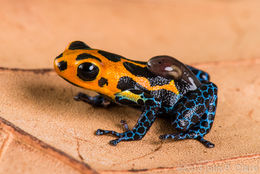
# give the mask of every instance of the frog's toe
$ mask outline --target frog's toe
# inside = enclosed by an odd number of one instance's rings
[[[159,139],[163,140],[170,139],[175,139],[173,138],[177,135],[173,134],[163,134],[165,135],[161,135],[160,134]]]
[[[115,135],[119,137],[120,135],[118,132],[109,130],[98,129],[95,134],[97,135],[101,135],[110,134]]]
[[[158,137],[163,140],[169,139],[178,140],[190,139],[194,138],[194,134],[192,133],[177,133],[175,134],[165,134]]]
[[[202,143],[205,147],[209,148],[213,148],[216,146],[214,144],[209,141],[204,139],[203,137],[201,137],[197,138],[198,141]]]
[[[76,101],[80,101],[81,100],[80,97],[81,93],[77,93],[79,94],[75,95],[73,99]]]
[[[111,140],[109,143],[110,145],[115,146],[122,140],[118,139],[115,139],[117,140]]]
[[[98,129],[95,134],[98,135],[103,135],[104,134],[104,130]]]

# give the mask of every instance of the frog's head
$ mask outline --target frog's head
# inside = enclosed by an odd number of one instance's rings
[[[79,41],[74,41],[68,45],[64,52],[55,58],[54,65],[55,70],[57,74],[67,81],[77,86],[104,94],[109,94],[111,91],[108,86],[109,71],[116,71],[111,63],[109,68],[106,61],[107,61],[104,56],[100,54],[100,50],[92,49],[87,45],[83,42]]]

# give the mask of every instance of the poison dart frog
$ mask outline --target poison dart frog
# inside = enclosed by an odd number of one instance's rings
[[[76,100],[85,102],[95,106],[127,105],[141,110],[141,115],[133,129],[129,129],[126,121],[122,120],[121,123],[124,129],[122,133],[109,130],[97,129],[96,135],[102,135],[111,134],[118,138],[110,141],[110,145],[116,145],[122,141],[129,141],[142,139],[158,117],[165,117],[169,119],[172,126],[177,132],[159,136],[161,140],[171,139],[175,140],[194,139],[202,143],[205,147],[210,148],[214,147],[214,144],[203,138],[210,130],[213,124],[217,103],[217,87],[214,83],[210,82],[209,74],[192,66],[186,65],[174,58],[166,55],[158,56],[152,58],[147,62],[131,60],[116,54],[97,49],[93,49],[83,42],[79,41],[74,41],[68,45],[64,52],[55,58],[54,67],[58,75],[67,81],[76,86],[97,92],[99,94],[93,97],[83,93],[79,93],[75,97]]]

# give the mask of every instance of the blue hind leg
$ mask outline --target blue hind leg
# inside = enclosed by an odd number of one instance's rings
[[[208,73],[199,69],[195,68],[191,66],[187,65],[187,66],[196,76],[201,82],[209,82],[210,81],[210,77]]]
[[[177,115],[175,119],[173,119],[172,125],[179,133],[161,135],[159,139],[171,139],[178,140],[191,139],[195,139],[202,143],[202,144],[208,148],[214,147],[214,144],[208,141],[203,138],[210,130],[213,124],[214,119],[216,110],[217,102],[217,86],[212,83],[206,83],[196,90],[186,94],[177,104],[173,111],[173,115]]]

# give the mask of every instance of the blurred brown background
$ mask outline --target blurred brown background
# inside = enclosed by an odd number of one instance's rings
[[[53,57],[60,53],[69,42],[75,40],[80,40],[84,41],[94,48],[100,48],[121,54],[127,57],[146,60],[153,56],[160,54],[167,54],[178,57],[189,63],[213,61],[218,60],[232,60],[244,58],[254,58],[259,57],[260,53],[258,46],[260,43],[260,27],[259,23],[260,13],[260,1],[256,0],[236,0],[232,1],[212,0],[187,1],[169,0],[129,0],[125,1],[117,0],[64,0],[42,1],[38,0],[32,1],[28,0],[18,1],[20,0],[2,1],[0,9],[1,28],[0,37],[2,44],[0,45],[2,66],[14,67],[33,68],[52,67],[52,61]]]
[[[199,0],[195,1],[165,0],[52,0],[46,1],[34,0],[1,0],[0,11],[0,67],[31,69],[53,68],[53,58],[62,52],[69,42],[76,40],[84,41],[91,47],[101,49],[119,54],[131,59],[142,60],[147,60],[153,56],[165,54],[173,56],[188,64],[204,69],[209,72],[213,81],[219,86],[219,104],[215,123],[212,131],[206,137],[217,145],[214,149],[206,149],[197,142],[191,140],[175,142],[162,142],[158,139],[159,135],[171,131],[170,126],[164,120],[158,120],[143,140],[130,143],[121,143],[116,147],[112,147],[107,144],[113,137],[97,137],[92,134],[98,128],[112,129],[122,131],[118,125],[119,121],[123,119],[127,120],[132,128],[138,118],[139,112],[128,108],[116,108],[111,110],[101,109],[96,109],[82,102],[75,102],[72,98],[76,93],[83,90],[73,87],[61,79],[53,72],[13,70],[0,69],[0,116],[13,123],[17,126],[51,146],[44,145],[10,125],[2,120],[0,124],[0,173],[90,173],[94,170],[99,173],[131,173],[135,172],[146,173],[196,173],[200,172],[209,173],[260,173],[260,120],[259,116],[260,100],[260,48],[260,0]],[[68,156],[58,150],[64,151]]]

